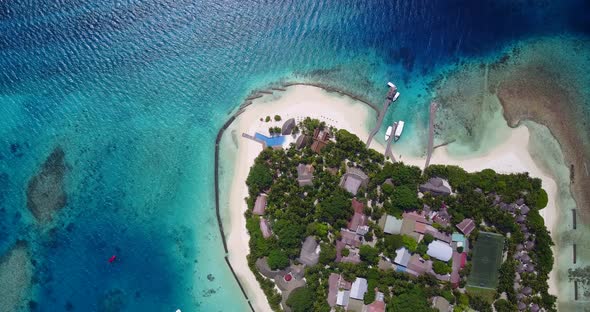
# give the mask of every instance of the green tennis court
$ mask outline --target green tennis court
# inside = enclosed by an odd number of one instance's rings
[[[489,288],[493,289],[497,288],[499,271],[502,261],[502,255],[504,243],[504,237],[500,234],[485,232],[480,232],[475,245],[472,263],[472,269],[467,281],[468,286],[483,288]]]

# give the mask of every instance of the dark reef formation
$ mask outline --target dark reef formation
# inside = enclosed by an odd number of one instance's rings
[[[98,311],[103,312],[117,312],[122,311],[126,305],[126,295],[122,290],[118,289],[111,289],[104,294],[100,299],[98,303]]]
[[[478,126],[485,123],[497,108],[495,102],[484,100],[486,95],[497,96],[503,109],[504,116],[509,126],[514,127],[524,120],[530,120],[547,127],[560,144],[566,163],[571,171],[571,190],[577,205],[580,216],[585,223],[590,223],[590,193],[586,192],[590,187],[589,173],[590,169],[590,93],[588,89],[589,80],[586,73],[590,68],[590,61],[584,56],[590,54],[590,40],[582,39],[545,38],[519,44],[491,63],[467,63],[453,71],[445,73],[431,85],[437,91],[437,98],[442,104],[444,109],[442,114],[453,114],[453,118],[441,118],[453,120],[454,133],[450,133],[451,125],[438,125],[442,130],[442,135],[447,139],[464,139],[477,145],[485,130]],[[463,129],[456,130],[458,124],[462,125]]]
[[[65,178],[67,167],[65,161],[65,153],[60,147],[56,147],[43,164],[37,174],[31,178],[28,184],[26,195],[27,195],[27,206],[31,212],[39,222],[44,223],[50,222],[54,213],[65,206],[67,202],[67,196],[65,190]]]
[[[590,223],[590,195],[587,191],[590,187],[590,181],[588,172],[590,163],[590,130],[588,104],[587,84],[579,78],[585,76],[578,71],[586,73],[590,68],[582,62],[573,60],[576,54],[587,55],[590,51],[590,41],[572,40],[569,46],[571,55],[561,55],[554,44],[549,47],[541,42],[533,45],[539,52],[537,57],[531,56],[529,52],[518,58],[511,64],[510,69],[491,76],[491,80],[495,80],[495,90],[490,90],[497,94],[504,109],[504,115],[510,126],[516,126],[522,120],[528,119],[546,126],[559,143],[565,159],[565,163],[569,165],[571,182],[570,187],[578,208],[579,215],[586,224]]]

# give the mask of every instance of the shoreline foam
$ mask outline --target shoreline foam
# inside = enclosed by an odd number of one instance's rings
[[[233,168],[223,168],[224,175],[231,173],[231,187],[220,197],[228,200],[229,213],[223,223],[226,231],[229,253],[228,258],[241,282],[245,285],[246,291],[257,310],[265,311],[270,310],[265,296],[248,266],[246,257],[249,252],[248,243],[249,237],[246,230],[243,214],[247,208],[244,199],[248,194],[245,182],[249,169],[255,158],[262,149],[260,144],[241,137],[241,132],[252,133],[259,129],[264,129],[277,124],[263,122],[258,119],[277,114],[285,120],[292,117],[310,117],[324,120],[335,127],[348,130],[364,140],[368,137],[369,130],[375,122],[376,114],[370,107],[340,93],[334,94],[315,86],[298,85],[288,87],[272,95],[267,94],[253,100],[227,129],[221,142],[226,152],[237,151]],[[557,183],[536,164],[529,152],[530,133],[528,127],[520,126],[513,129],[504,123],[507,139],[476,157],[459,157],[449,155],[449,146],[444,146],[435,150],[430,164],[441,164],[458,165],[469,171],[478,171],[489,168],[501,173],[522,172],[527,171],[532,176],[543,179],[543,185],[549,196],[549,205],[540,212],[552,234],[558,220],[557,193]],[[424,167],[424,158],[413,157],[402,155],[400,161],[420,167]],[[549,280],[549,293],[557,295],[556,272],[555,265]],[[374,141],[371,147],[382,153],[386,150],[380,142]]]

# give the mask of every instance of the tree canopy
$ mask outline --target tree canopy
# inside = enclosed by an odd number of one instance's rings
[[[407,186],[399,186],[394,189],[391,198],[392,203],[394,207],[405,211],[416,210],[419,206],[419,201],[416,189],[412,189]]]
[[[292,291],[288,298],[286,303],[290,307],[292,312],[303,312],[312,311],[313,307],[315,294],[307,287],[301,287]]]
[[[319,203],[319,218],[320,220],[331,224],[338,220],[347,220],[353,215],[353,210],[351,205],[351,201],[345,193],[341,190],[334,190],[334,192],[328,197]]]
[[[257,194],[267,189],[272,185],[273,181],[273,176],[271,171],[269,167],[261,163],[255,163],[250,170],[249,174],[247,178],[246,183],[249,188],[249,190],[255,194]]]
[[[275,250],[270,251],[267,261],[270,268],[270,269],[274,270],[286,268],[288,265],[289,267],[290,262],[288,257],[283,251],[275,249]]]
[[[419,289],[418,287],[414,287],[413,291],[408,291],[401,294],[393,297],[392,304],[388,306],[387,311],[404,312],[434,312],[438,311],[432,308],[431,307],[427,300],[423,290]]]
[[[378,249],[370,246],[368,245],[362,245],[360,248],[360,254],[361,260],[366,261],[370,264],[374,265],[378,263],[379,259],[379,255],[380,253]]]

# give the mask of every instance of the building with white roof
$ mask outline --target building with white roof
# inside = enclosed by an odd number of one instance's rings
[[[350,298],[361,300],[365,299],[364,298],[364,294],[367,292],[368,284],[366,279],[357,277],[355,281],[352,285],[350,292]]]
[[[432,242],[428,245],[428,247],[427,254],[432,257],[445,262],[449,261],[452,257],[452,251],[453,253],[452,247],[448,244],[441,241],[436,240]]]
[[[347,306],[349,302],[350,296],[350,291],[346,290],[339,290],[337,296],[336,304],[340,306]]]
[[[404,247],[402,247],[396,250],[396,256],[394,260],[394,264],[395,263],[402,266],[407,267],[409,261],[411,256],[409,250]]]
[[[380,222],[380,224],[384,232],[384,233],[391,234],[400,234],[402,226],[403,220],[390,215],[385,215]]]

